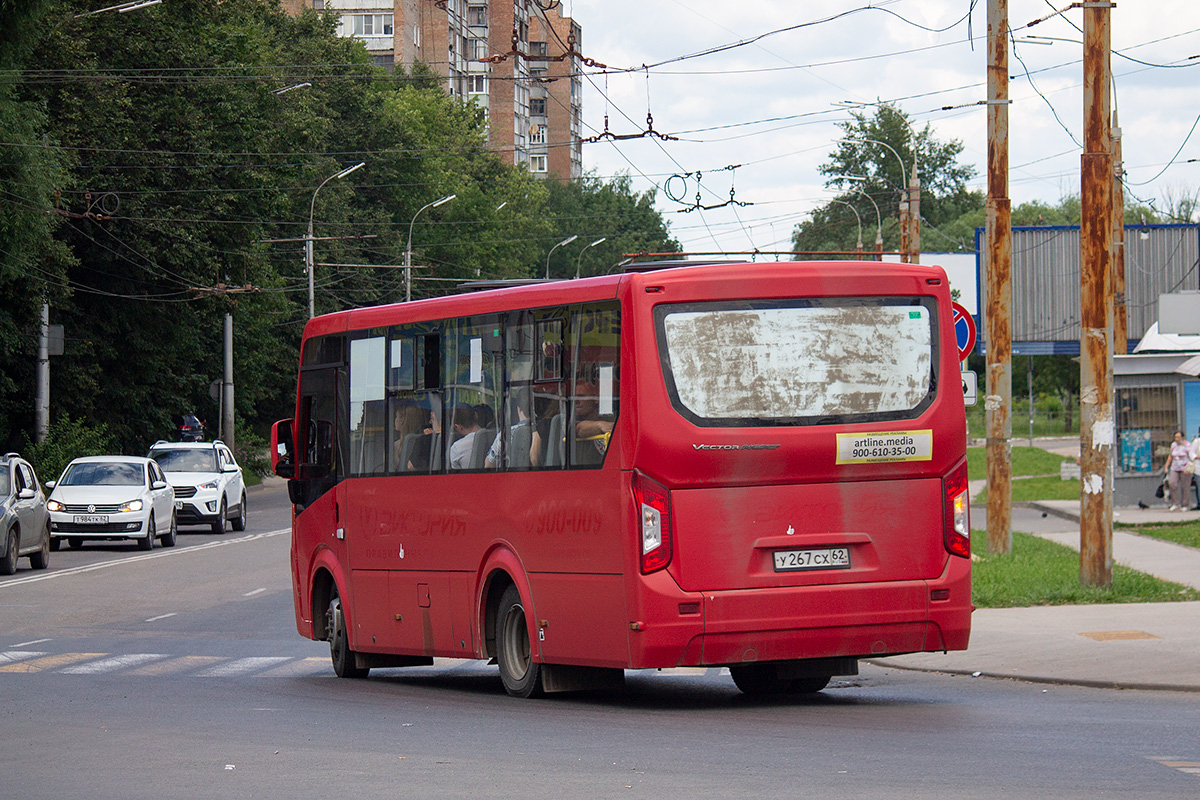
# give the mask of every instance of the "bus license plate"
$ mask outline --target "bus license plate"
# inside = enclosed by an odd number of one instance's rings
[[[844,547],[831,548],[777,551],[773,552],[774,562],[775,572],[829,569],[847,569],[851,567],[849,549]]]
[[[74,523],[79,524],[107,524],[110,518],[106,515],[75,515],[73,519]]]

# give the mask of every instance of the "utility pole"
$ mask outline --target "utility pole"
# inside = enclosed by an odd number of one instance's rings
[[[913,141],[913,159],[912,172],[909,184],[909,205],[908,212],[910,229],[909,238],[910,263],[920,263],[920,183],[917,173],[916,156],[917,142],[914,134]]]
[[[49,400],[50,380],[49,357],[49,303],[44,299],[41,308],[39,331],[37,363],[36,396],[35,442],[40,444],[45,442],[48,435],[49,421]]]
[[[223,440],[230,450],[235,450],[234,403],[233,362],[233,319],[231,314],[227,313],[224,318],[224,377],[222,385],[221,399],[222,411],[221,424]]]
[[[1110,134],[1110,84],[1111,4],[1107,2],[1084,3],[1084,152],[1081,158],[1081,405],[1080,436],[1082,485],[1081,500],[1080,579],[1084,586],[1108,587],[1112,581],[1112,476],[1111,453],[1115,438],[1111,381],[1112,361],[1110,335],[1113,214],[1113,163]]]
[[[985,320],[986,328],[986,395],[985,399],[987,498],[987,550],[990,554],[1011,552],[1011,414],[1012,410],[1011,339],[1011,206],[1008,194],[1009,154],[1008,89],[1008,0],[989,0],[987,15],[988,54],[988,196],[986,202],[987,263]]]
[[[1113,195],[1113,212],[1114,230],[1112,274],[1113,278],[1113,317],[1112,321],[1113,333],[1113,354],[1128,354],[1128,335],[1127,308],[1125,298],[1125,237],[1124,214],[1122,133],[1118,123],[1117,111],[1113,111],[1112,133],[1114,168]]]

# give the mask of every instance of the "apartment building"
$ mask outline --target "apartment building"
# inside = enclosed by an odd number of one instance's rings
[[[523,166],[539,177],[576,178],[582,174],[582,128],[581,27],[553,0],[283,0],[284,8],[294,14],[306,7],[340,14],[339,35],[360,38],[377,63],[390,69],[399,64],[406,69],[416,62],[423,62],[444,78],[448,94],[486,109],[489,128],[489,145],[508,163]]]

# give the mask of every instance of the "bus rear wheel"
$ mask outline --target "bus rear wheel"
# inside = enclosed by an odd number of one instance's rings
[[[831,680],[831,676],[816,676],[800,678],[781,678],[776,665],[770,663],[730,666],[730,672],[735,684],[740,691],[751,696],[763,696],[783,694],[811,694],[823,690]]]
[[[525,698],[542,695],[541,665],[533,661],[531,645],[523,602],[516,586],[509,586],[502,595],[497,611],[496,624],[496,656],[503,685],[509,695]]]
[[[335,591],[330,600],[326,624],[329,637],[331,658],[336,676],[343,678],[366,678],[370,669],[357,667],[356,653],[349,647],[347,625],[340,598]]]

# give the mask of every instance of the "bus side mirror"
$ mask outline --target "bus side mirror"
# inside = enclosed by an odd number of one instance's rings
[[[272,471],[280,477],[290,479],[295,477],[295,453],[293,427],[293,419],[286,419],[274,423],[272,427],[270,451]]]

